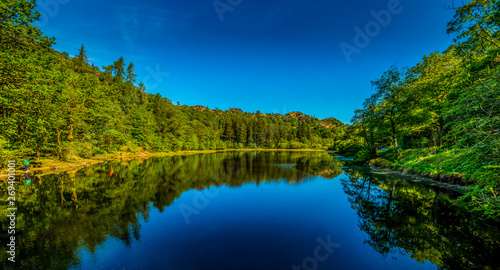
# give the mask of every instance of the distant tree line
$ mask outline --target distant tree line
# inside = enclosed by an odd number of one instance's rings
[[[172,105],[171,100],[158,94],[148,93],[143,83],[137,81],[133,62],[127,63],[122,56],[110,65],[99,68],[89,62],[87,53],[83,44],[75,57],[53,50],[54,39],[42,36],[41,31],[31,24],[39,18],[35,1],[9,1],[1,3],[0,54],[0,154],[4,157],[16,155],[29,157],[54,156],[61,160],[68,160],[78,157],[85,157],[116,152],[200,150],[211,149],[272,148],[289,149],[310,148],[325,149],[334,145],[336,140],[344,130],[344,124],[333,118],[321,120],[300,113],[278,114],[246,113],[237,109],[225,111],[197,106],[192,107]]]

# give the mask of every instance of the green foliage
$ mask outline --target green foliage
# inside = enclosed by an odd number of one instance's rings
[[[2,50],[16,49],[20,48],[27,49],[35,47],[50,47],[54,42],[54,38],[43,37],[41,31],[36,27],[31,24],[39,19],[40,13],[35,10],[36,5],[36,1],[24,0],[2,0],[0,3],[0,46]]]
[[[354,155],[354,162],[357,163],[366,163],[371,157],[371,149],[368,147],[364,147]]]
[[[200,150],[208,149],[249,148],[270,148],[295,149],[312,148],[327,149],[345,126],[333,118],[321,120],[296,112],[285,115],[254,113],[246,113],[238,109],[231,109],[227,111],[211,110],[202,106],[176,106],[167,98],[147,92],[142,81],[135,85],[136,77],[132,61],[127,66],[123,56],[101,69],[88,63],[89,58],[83,44],[78,50],[75,57],[71,58],[68,53],[60,53],[50,48],[54,40],[42,36],[41,31],[31,24],[41,15],[35,10],[35,1],[9,1],[1,1],[0,32],[0,136],[3,140],[1,156],[25,155],[37,158],[45,156],[56,157],[61,160],[70,160],[77,157],[87,157],[117,152]]]
[[[498,28],[500,24],[500,2],[493,0],[474,0],[458,8],[452,21],[448,25],[448,34],[456,34],[456,39],[455,40],[463,49],[465,54],[473,54],[473,52],[477,52],[481,54],[487,52],[493,48],[500,48]]]
[[[491,186],[486,186],[482,187],[478,186],[473,186],[468,188],[468,193],[460,198],[460,201],[470,207],[473,211],[478,212],[483,215],[484,218],[498,219],[498,212],[500,212],[500,207],[499,192]],[[500,174],[497,170],[496,175]]]
[[[458,8],[453,19],[449,24],[448,34],[456,34],[455,43],[444,52],[435,52],[423,57],[421,62],[411,68],[398,68],[393,66],[378,79],[372,82],[375,93],[365,101],[362,109],[356,111],[344,140],[350,143],[341,143],[343,152],[355,157],[355,161],[375,164],[378,157],[391,162],[394,167],[451,183],[470,186],[471,192],[464,197],[474,209],[484,212],[487,216],[500,215],[497,194],[500,190],[500,172],[496,166],[500,163],[500,45],[499,40],[500,14],[500,5],[498,1],[486,0],[474,0]]]
[[[372,167],[389,168],[390,168],[390,162],[388,160],[381,158],[374,158],[376,159],[371,159],[369,162],[369,166]]]
[[[289,148],[292,149],[306,149],[307,147],[307,145],[303,143],[295,141],[291,140],[293,141],[290,141]]]

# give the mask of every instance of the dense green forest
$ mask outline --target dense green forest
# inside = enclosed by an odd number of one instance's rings
[[[174,105],[169,99],[158,94],[149,93],[142,82],[137,82],[133,62],[126,63],[122,56],[111,64],[100,68],[90,63],[83,44],[74,57],[53,50],[54,38],[43,37],[41,31],[30,24],[38,19],[40,14],[35,10],[35,1],[2,1],[1,8],[0,63],[0,84],[2,90],[0,94],[0,142],[2,160],[9,156],[23,156],[28,157],[53,156],[65,161],[80,157],[87,157],[116,152],[201,150],[256,148],[298,149],[303,148],[325,149],[333,145],[335,140],[342,132],[344,124],[333,118],[321,120],[296,112],[285,115],[276,114],[246,113],[239,109],[232,109],[225,111],[198,106]]]
[[[20,0],[8,0],[0,2],[0,155],[3,160],[14,157],[36,158],[49,156],[65,161],[118,152],[259,148],[296,149],[304,148],[329,149],[347,156],[354,156],[356,162],[405,170],[467,186],[471,191],[461,199],[486,215],[497,215],[500,211],[499,193],[500,189],[500,93],[498,83],[500,79],[500,2],[491,0],[474,0],[456,8],[454,17],[448,26],[448,34],[455,36],[455,42],[442,52],[432,52],[413,67],[393,66],[372,82],[374,92],[355,113],[351,125],[345,125],[333,118],[320,120],[297,112],[284,115],[277,114],[247,113],[238,109],[222,110],[198,106],[174,105],[169,99],[158,94],[148,93],[143,83],[137,81],[133,62],[126,63],[123,57],[107,66],[98,67],[90,63],[84,45],[78,50],[75,57],[54,50],[55,38],[45,37],[32,23],[39,19],[40,13],[36,11],[36,1]]]
[[[345,135],[341,149],[344,154],[356,156],[357,161],[371,164],[375,166],[387,166],[421,174],[452,183],[470,186],[471,192],[463,200],[473,205],[476,209],[492,215],[500,211],[500,205],[498,199],[500,188],[500,64],[500,2],[489,0],[475,0],[457,8],[453,19],[448,25],[448,34],[455,36],[454,42],[444,52],[434,52],[424,56],[419,63],[411,67],[402,67],[392,66],[378,78],[372,81],[373,94],[365,100],[363,107],[357,110]]]

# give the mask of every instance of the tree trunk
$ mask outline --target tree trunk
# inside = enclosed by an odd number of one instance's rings
[[[68,128],[68,133],[67,140],[72,141],[74,139],[73,132],[74,132],[73,128],[73,124],[70,124]]]
[[[443,121],[440,120],[439,123],[439,148],[441,148],[443,143],[443,138],[442,140],[444,131],[444,125]]]
[[[397,137],[396,126],[395,122],[391,121],[392,138],[393,138],[395,148],[399,153],[398,144]]]
[[[439,135],[434,132],[432,134],[433,143],[434,155],[437,154],[437,140],[439,139],[435,138]]]
[[[62,151],[61,142],[60,138],[61,132],[59,128],[56,128],[57,134],[58,151],[58,159],[62,161],[63,160],[62,155]]]
[[[371,153],[373,157],[376,157],[376,148],[375,143],[374,134],[372,130],[370,130],[370,134],[371,148]]]

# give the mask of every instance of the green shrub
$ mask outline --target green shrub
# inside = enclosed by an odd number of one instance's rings
[[[105,155],[108,153],[103,149],[99,149],[93,154],[98,155]]]
[[[306,149],[307,147],[307,145],[303,143],[294,141],[291,141],[290,144],[290,149]]]
[[[74,141],[73,144],[73,152],[76,156],[84,158],[91,158],[94,152],[94,147],[91,141],[83,140],[79,141]]]
[[[13,159],[16,155],[15,151],[7,150],[10,149],[10,145],[9,145],[8,141],[1,137],[0,138],[0,160],[5,161],[0,163],[0,168],[4,168],[7,167],[7,163],[6,161],[10,159]]]
[[[388,160],[381,158],[374,158],[376,159],[371,159],[369,162],[369,166],[372,167],[388,168],[392,167],[390,165],[390,163]]]
[[[288,149],[290,146],[288,141],[282,138],[281,138],[279,142],[277,147],[279,148],[277,149]]]
[[[369,148],[370,147],[364,147],[354,155],[354,162],[359,163],[365,163],[369,161],[372,156],[371,152]]]

